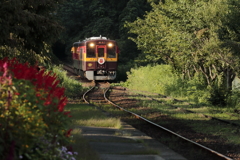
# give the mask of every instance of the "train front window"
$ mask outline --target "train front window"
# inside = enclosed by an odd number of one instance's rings
[[[116,53],[114,45],[113,47],[109,47],[107,48],[107,52],[108,58],[116,58]]]
[[[98,57],[104,57],[104,48],[98,48]]]
[[[91,58],[96,57],[95,51],[95,47],[88,47],[87,50],[87,58]]]

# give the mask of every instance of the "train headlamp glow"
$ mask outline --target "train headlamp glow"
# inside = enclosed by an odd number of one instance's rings
[[[113,47],[113,43],[108,43],[108,47]]]
[[[92,63],[88,63],[88,67],[91,67],[93,64]]]
[[[89,45],[90,47],[94,47],[96,45],[94,43],[90,43]]]

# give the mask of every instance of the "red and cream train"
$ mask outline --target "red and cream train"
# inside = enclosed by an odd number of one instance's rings
[[[116,41],[105,38],[107,37],[103,37],[99,36],[101,37],[94,37],[86,38],[85,40],[73,43],[73,46],[71,50],[72,54],[73,64],[74,69],[77,74],[88,79],[89,80],[114,80],[116,77],[117,68],[118,64],[118,58],[119,50]]]

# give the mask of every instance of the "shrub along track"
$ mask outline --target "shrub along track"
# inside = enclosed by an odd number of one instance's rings
[[[211,151],[206,153],[205,148],[204,150],[199,148],[200,145],[196,146],[188,143],[180,138],[186,137],[194,141],[202,142],[201,139],[205,140],[204,139],[207,135],[200,134],[193,131],[182,123],[177,120],[165,115],[158,111],[153,109],[142,107],[137,106],[137,100],[133,99],[129,99],[126,90],[114,90],[114,92],[111,92],[109,96],[112,101],[119,104],[128,110],[136,110],[141,113],[144,113],[144,117],[148,117],[148,120],[154,121],[154,123],[167,122],[163,128],[167,128],[181,135],[177,137],[169,134],[169,131],[163,131],[161,128],[160,130],[158,125],[152,125],[149,123],[135,118],[139,116],[129,116],[129,114],[119,114],[111,109],[111,116],[119,117],[126,122],[132,125],[138,129],[144,132],[150,136],[155,138],[166,145],[185,157],[190,160],[192,159],[196,160],[200,160],[205,159],[203,160],[222,159],[232,159],[219,153],[218,156],[211,154],[216,151]],[[98,83],[96,84],[97,88],[94,92],[90,92],[86,101],[90,101],[96,105],[98,105],[102,110],[106,110],[106,108],[102,107],[105,103],[103,95],[104,90],[106,89],[108,84]],[[210,139],[211,147],[218,149],[222,142],[212,143],[217,140],[219,141],[218,137],[211,136],[211,141]],[[208,143],[202,144],[204,145]]]

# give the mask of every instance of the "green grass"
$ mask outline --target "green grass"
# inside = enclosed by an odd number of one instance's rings
[[[108,117],[102,112],[97,109],[96,107],[88,105],[78,104],[68,104],[65,109],[71,111],[71,115],[73,116],[73,121],[75,126],[85,126],[100,127],[104,127],[121,128],[121,124],[120,119]]]

